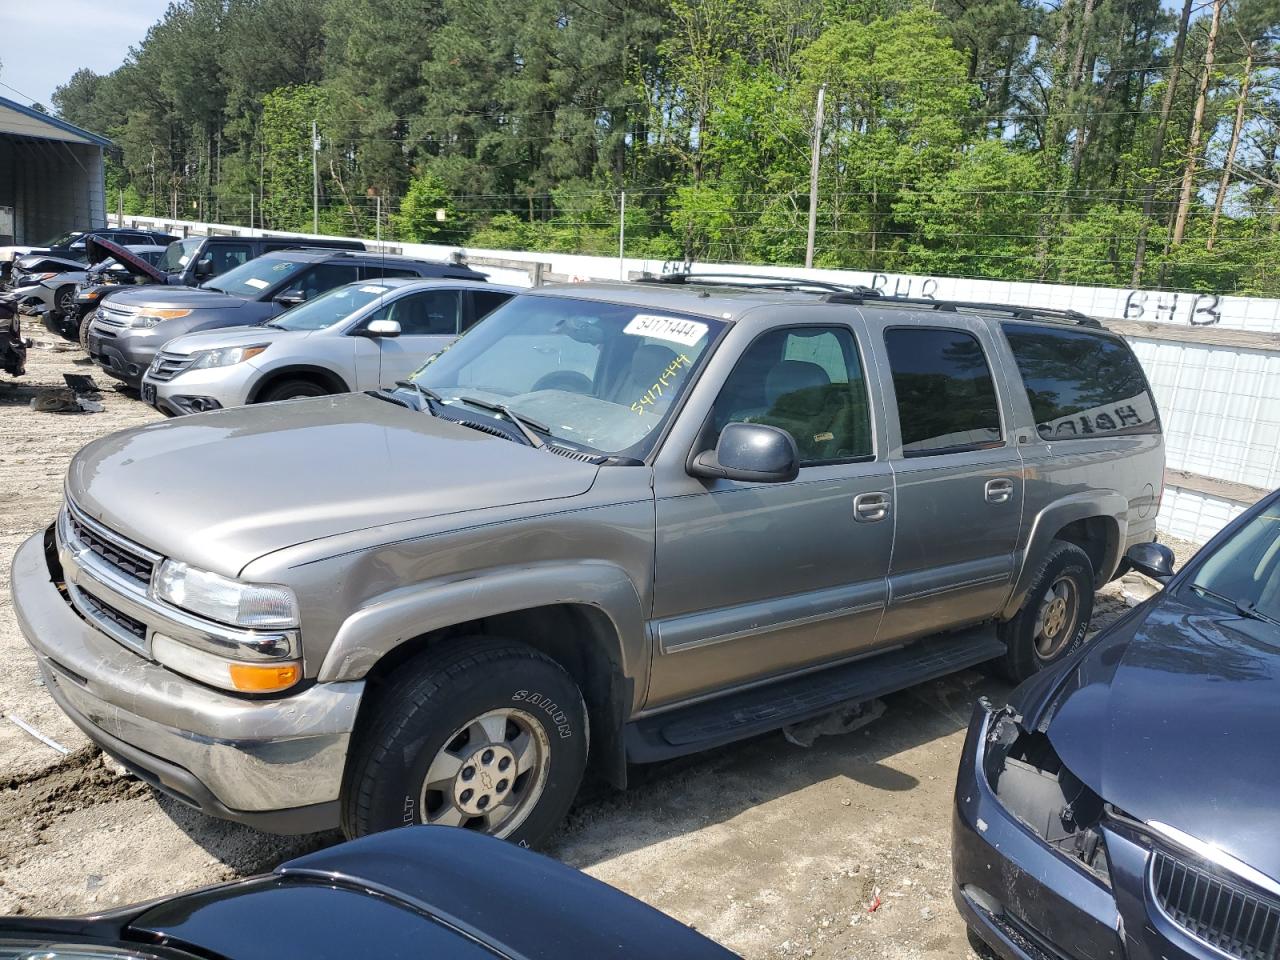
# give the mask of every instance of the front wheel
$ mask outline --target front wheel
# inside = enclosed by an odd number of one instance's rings
[[[1018,614],[1001,626],[1001,636],[1008,648],[1001,664],[1002,671],[1010,681],[1017,683],[1067,656],[1083,643],[1088,630],[1094,603],[1094,570],[1088,555],[1079,546],[1065,541],[1053,541]]]
[[[269,402],[325,396],[331,392],[319,384],[309,380],[295,379],[289,379],[272,385],[259,397],[257,402]]]
[[[545,839],[563,819],[578,789],[587,762],[588,732],[585,706],[579,689],[562,667],[540,653],[522,645],[479,638],[450,640],[450,649],[402,666],[397,671],[403,678],[381,691],[372,714],[354,739],[343,790],[341,823],[348,838],[415,823],[463,827],[533,847]]]

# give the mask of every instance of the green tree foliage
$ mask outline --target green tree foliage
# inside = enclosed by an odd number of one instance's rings
[[[1183,5],[1151,0],[528,0],[519,6],[500,0],[175,0],[117,70],[105,75],[78,69],[53,97],[59,115],[114,139],[109,189],[130,210],[304,230],[312,223],[311,121],[320,127],[318,222],[325,231],[486,247],[615,254],[621,191],[626,190],[626,252],[674,260],[799,263],[805,256],[811,149],[820,155],[815,263],[857,269],[1280,294],[1280,0],[1225,0],[1220,28],[1210,44],[1211,3]],[[1173,230],[1187,169],[1192,186],[1184,236]],[[825,89],[825,120],[815,131],[815,101]]]

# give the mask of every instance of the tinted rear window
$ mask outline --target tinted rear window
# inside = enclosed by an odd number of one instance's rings
[[[1017,363],[1041,438],[1058,440],[1125,434],[1158,433],[1160,429],[1156,410],[1143,372],[1131,349],[1119,339],[1079,330],[1005,324],[1003,329]]]
[[[896,328],[885,331],[885,340],[890,362],[905,457],[916,457],[998,446],[1003,442],[997,399],[989,365],[977,337],[960,330],[933,328]]]

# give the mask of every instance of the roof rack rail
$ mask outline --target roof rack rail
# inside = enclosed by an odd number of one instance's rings
[[[865,299],[855,293],[834,292],[823,299],[832,303],[858,305],[869,299],[877,306],[893,306],[925,308],[942,312],[974,311],[1005,314],[1016,320],[1040,320],[1096,328],[1103,328],[1100,321],[1078,311],[984,302],[888,296],[880,295]]]
[[[658,275],[645,274],[634,282],[668,285],[684,285],[701,284],[734,286],[759,289],[800,290],[806,289],[834,294],[847,294],[867,298],[874,298],[880,296],[873,288],[862,285],[837,283],[828,281],[805,278],[744,273],[695,273],[688,271],[677,273]]]

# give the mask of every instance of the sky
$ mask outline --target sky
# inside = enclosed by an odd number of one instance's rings
[[[65,82],[78,69],[85,66],[99,73],[108,73],[123,62],[131,46],[140,43],[149,27],[161,18],[170,0],[0,0],[0,37],[5,38],[0,48],[0,95],[27,104],[36,100],[52,110],[51,97],[55,88]]]

